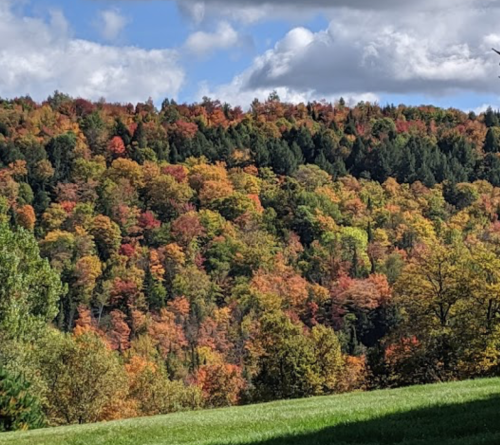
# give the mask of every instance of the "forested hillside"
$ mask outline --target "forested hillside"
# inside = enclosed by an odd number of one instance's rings
[[[380,106],[364,103],[350,109],[343,103],[284,104],[274,94],[264,103],[254,102],[248,112],[208,99],[199,104],[182,105],[166,100],[159,111],[151,102],[132,106],[73,99],[57,92],[41,105],[28,98],[0,102],[0,431],[50,425],[89,422],[169,413],[174,411],[496,375],[500,374],[500,115],[490,110],[480,116],[430,107]]]

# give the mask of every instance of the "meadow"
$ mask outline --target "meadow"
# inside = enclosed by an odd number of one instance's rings
[[[17,433],[7,433],[0,435],[0,445],[258,445],[310,445],[339,444],[373,445],[384,444],[417,445],[429,444],[452,445],[500,444],[500,378],[462,382],[410,387],[406,388],[277,402],[265,404],[186,413],[97,424],[70,426]]]

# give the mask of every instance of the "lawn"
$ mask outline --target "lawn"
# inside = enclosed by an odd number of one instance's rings
[[[372,445],[385,444],[411,445],[436,444],[443,445],[500,444],[500,379],[490,379],[455,383],[413,387],[402,389],[340,395],[199,412],[181,413],[171,415],[97,424],[56,428],[19,433],[0,433],[0,445],[217,445],[291,445],[342,444]]]

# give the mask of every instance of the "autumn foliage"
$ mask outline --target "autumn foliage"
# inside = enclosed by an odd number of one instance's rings
[[[0,342],[0,368],[13,375],[22,372],[50,424],[81,423],[263,401],[500,374],[500,114],[490,109],[480,115],[430,107],[379,106],[365,102],[350,108],[344,102],[289,105],[273,97],[264,102],[255,101],[248,112],[205,98],[202,103],[188,105],[166,100],[159,110],[150,102],[134,107],[62,97],[39,104],[26,97],[0,103]]]

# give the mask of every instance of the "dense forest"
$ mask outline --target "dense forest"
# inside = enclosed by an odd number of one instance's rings
[[[170,413],[176,411],[487,376],[500,375],[500,114],[490,109],[480,115],[431,107],[379,106],[364,102],[352,108],[343,103],[285,104],[273,93],[266,102],[254,101],[247,112],[209,99],[187,106],[166,99],[158,110],[151,101],[133,106],[73,99],[57,92],[41,105],[28,97],[0,101],[0,431]]]

